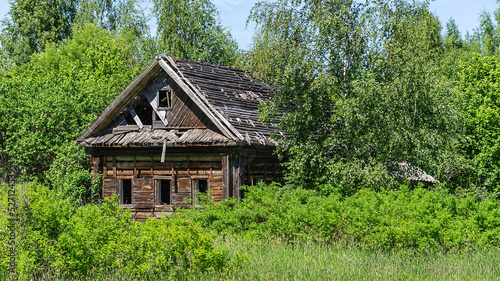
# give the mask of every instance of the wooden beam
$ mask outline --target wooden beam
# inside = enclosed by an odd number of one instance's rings
[[[231,139],[241,139],[234,134],[228,127],[223,125],[220,119],[215,116],[216,111],[206,105],[195,92],[195,90],[190,88],[186,82],[174,70],[168,63],[161,59],[159,62],[160,66],[165,70],[172,80],[176,81],[175,82],[208,117],[224,134],[227,137]]]
[[[241,176],[240,172],[241,170],[241,165],[240,160],[241,158],[239,154],[234,154],[230,156],[232,159],[231,163],[232,181],[233,197],[237,198],[241,197],[239,193],[241,182]]]
[[[144,95],[150,104],[154,111],[160,119],[165,126],[168,126],[168,122],[166,116],[166,111],[159,110],[159,108],[158,104],[159,104],[157,92],[149,91]]]
[[[118,115],[126,106],[138,93],[162,68],[159,64],[157,59],[153,59],[149,65],[130,83],[127,87],[92,123],[86,130],[78,139],[78,141],[82,141],[86,138],[104,129],[111,123],[111,119]]]
[[[137,114],[134,109],[130,106],[128,108],[129,112],[138,126],[139,126],[139,129],[143,129],[144,126],[142,122]]]
[[[226,198],[232,197],[232,192],[230,192],[231,188],[230,187],[231,178],[230,174],[232,171],[232,169],[230,169],[230,155],[222,155],[222,169],[223,175],[222,182],[222,193],[223,199],[228,199]]]
[[[165,159],[166,149],[167,145],[167,141],[165,140],[163,143],[162,153],[161,157],[161,161],[159,162],[164,163]]]

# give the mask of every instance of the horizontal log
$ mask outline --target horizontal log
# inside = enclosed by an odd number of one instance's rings
[[[156,175],[172,175],[172,170],[153,170],[153,174]]]
[[[151,196],[149,195],[153,196],[154,194],[154,189],[148,189],[150,190],[145,189],[147,190],[133,190],[134,197],[135,196],[142,196],[146,195]]]
[[[133,210],[132,212],[132,216],[136,218],[146,218],[151,216],[152,214],[152,212],[150,211],[141,211]],[[140,206],[135,206],[135,208],[152,208],[150,207],[143,207],[142,205]]]
[[[104,190],[102,194],[103,196],[103,197],[107,198],[111,198],[112,196],[116,194],[116,192],[112,192],[108,191],[105,192]]]
[[[117,170],[117,175],[120,176],[132,176],[134,172],[133,170]]]
[[[146,202],[150,203],[154,203],[154,197],[152,193],[150,196],[145,195],[141,196],[137,195],[139,194],[134,194],[133,196],[133,200],[134,204],[139,203],[144,203]]]
[[[116,167],[117,169],[126,170],[130,170],[134,169],[135,166],[133,162],[118,162],[116,163]]]

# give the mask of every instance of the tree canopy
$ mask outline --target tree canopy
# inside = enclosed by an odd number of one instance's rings
[[[491,194],[497,192],[498,166],[496,131],[496,78],[500,32],[498,25],[500,9],[491,14],[485,10],[480,16],[478,28],[463,38],[455,21],[451,19],[446,23],[443,37],[441,22],[429,10],[428,1],[406,0],[347,0],[280,0],[255,4],[248,20],[257,24],[251,49],[246,53],[239,50],[228,29],[222,26],[216,6],[209,0],[152,0],[158,27],[156,36],[150,35],[145,12],[136,0],[116,0],[44,1],[12,0],[8,16],[2,23],[0,55],[0,112],[3,116],[0,131],[0,156],[2,177],[36,178],[60,186],[77,186],[76,193],[82,195],[89,186],[88,159],[72,142],[153,56],[160,54],[230,66],[242,65],[276,88],[275,96],[261,106],[261,119],[274,121],[282,133],[274,136],[278,143],[277,153],[281,156],[287,171],[287,181],[295,186],[335,190],[350,194],[363,187],[377,188],[392,181],[387,172],[395,163],[406,162],[423,169],[454,189],[461,188]]]
[[[444,162],[443,155],[448,155],[447,149],[453,141],[446,135],[456,130],[450,102],[444,97],[448,94],[437,75],[435,60],[443,50],[439,22],[427,9],[426,4],[410,1],[369,1],[365,4],[354,1],[321,0],[315,1],[279,1],[271,3],[261,3],[254,8],[250,17],[258,24],[260,36],[256,40],[250,55],[250,67],[280,85],[274,97],[263,109],[265,117],[280,118],[279,127],[285,132],[285,136],[276,135],[279,145],[279,152],[286,160],[285,165],[289,170],[288,179],[298,185],[304,182],[344,186],[349,193],[364,184],[388,180],[378,172],[396,162],[408,162],[423,168],[444,173],[449,167],[438,166],[435,161]],[[378,180],[370,181],[361,177],[372,174]]]
[[[67,148],[72,145],[77,137],[135,76],[141,69],[141,65],[136,61],[130,59],[130,52],[125,43],[108,32],[93,25],[85,25],[75,31],[73,38],[65,41],[57,47],[51,45],[43,52],[33,56],[31,62],[13,68],[0,76],[0,111],[2,115],[0,133],[2,168],[4,176],[22,177],[46,181],[45,172],[49,170],[54,160],[59,157],[80,157],[80,169],[88,165],[88,158]]]
[[[158,48],[160,53],[174,56],[179,58],[203,61],[211,63],[229,66],[234,65],[238,57],[238,47],[236,42],[232,37],[228,30],[222,26],[219,20],[219,14],[214,5],[208,0],[188,0],[184,1],[168,0],[153,0],[154,4],[154,13],[157,18],[158,27],[157,32]]]
[[[68,1],[64,0],[43,0],[39,1],[25,0],[12,0],[8,15],[9,17],[2,22],[3,27],[0,39],[2,46],[9,54],[17,65],[18,64],[28,61],[29,57],[33,54],[44,50],[47,44],[57,44],[61,41],[70,37],[72,33],[71,26],[75,18],[77,1],[73,0]]]

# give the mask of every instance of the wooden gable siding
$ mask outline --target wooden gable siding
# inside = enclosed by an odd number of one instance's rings
[[[156,128],[203,128],[214,127],[210,121],[198,107],[182,91],[166,74],[163,70],[156,74],[154,78],[145,86],[130,107],[137,110],[137,107],[146,105],[154,111],[153,106],[148,104],[151,97],[156,96],[160,89],[168,87],[167,85],[173,89],[173,93],[171,97],[172,110],[168,111],[157,111],[158,120],[153,124],[144,120],[144,114],[140,114],[142,118],[141,125],[153,125],[153,129]],[[127,124],[134,126],[139,124],[130,115],[130,111],[127,106],[115,119],[113,123],[105,131],[111,131],[120,125],[124,125],[123,120],[128,120]],[[166,127],[161,120],[164,116],[166,120]]]
[[[170,79],[168,79],[170,87],[173,89],[174,95],[172,95],[172,111],[167,113],[167,121],[169,127],[185,127],[204,128],[213,127],[213,126],[208,118],[182,90]]]

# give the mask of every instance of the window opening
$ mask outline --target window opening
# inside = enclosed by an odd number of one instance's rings
[[[160,109],[165,108],[171,108],[171,91],[169,90],[160,90],[158,93],[158,99],[159,103],[158,105]]]
[[[197,190],[201,193],[206,193],[208,190],[208,181],[205,179],[199,179],[201,180],[197,180],[198,186]]]
[[[128,205],[132,204],[132,180],[130,179],[120,179],[120,204],[124,205]]]
[[[159,180],[157,180],[158,192],[158,196],[159,204],[163,204],[170,205],[171,203],[171,180],[163,179]]]
[[[205,193],[207,193],[208,189],[208,180],[206,179],[196,179],[194,183],[194,199],[196,199],[198,198],[198,194]]]
[[[263,181],[263,177],[261,176],[252,176],[252,181],[251,185],[253,186],[258,184],[258,183]]]

